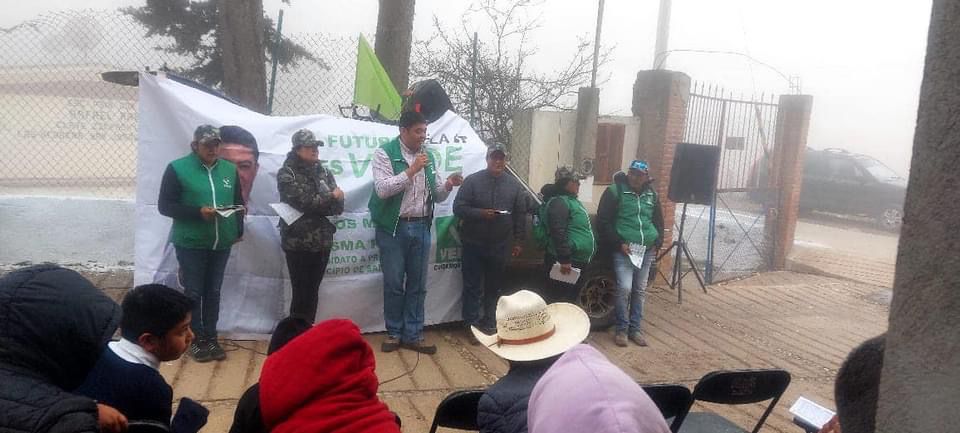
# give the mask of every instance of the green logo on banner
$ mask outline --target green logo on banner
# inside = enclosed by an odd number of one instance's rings
[[[436,228],[436,263],[458,263],[461,261],[462,247],[457,226],[458,226],[459,219],[455,216],[447,216],[443,217],[438,217],[434,220]]]

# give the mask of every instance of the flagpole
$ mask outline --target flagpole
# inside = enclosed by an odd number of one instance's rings
[[[273,102],[279,55],[281,45],[282,37],[283,9],[280,9],[278,19],[276,39],[272,57],[272,68],[268,101],[267,113],[272,115]]]

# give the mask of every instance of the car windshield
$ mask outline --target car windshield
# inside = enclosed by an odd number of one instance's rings
[[[901,177],[894,171],[880,162],[871,158],[862,158],[860,161],[861,167],[871,174],[875,179],[880,180],[900,179]]]

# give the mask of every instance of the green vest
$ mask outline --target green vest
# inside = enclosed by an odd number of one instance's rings
[[[577,198],[567,195],[554,196],[547,202],[543,208],[546,211],[549,207],[550,200],[563,200],[569,212],[569,219],[567,229],[567,239],[571,246],[571,258],[573,262],[590,263],[595,252],[595,240],[588,213]],[[547,250],[551,255],[556,256],[556,249],[551,238],[548,235]],[[545,222],[546,215],[541,215],[541,219]]]
[[[191,154],[170,163],[181,185],[180,204],[198,207],[218,207],[234,205],[234,201],[236,188],[240,188],[236,166],[228,160],[218,159],[212,168],[207,168],[195,153]],[[229,249],[239,236],[239,215],[235,213],[229,217],[216,216],[213,221],[198,219],[174,219],[171,234],[171,241],[175,246],[196,249],[221,250]]]
[[[647,187],[639,195],[627,186],[612,184],[608,188],[618,199],[618,209],[615,224],[616,230],[621,238],[630,243],[640,243],[647,247],[653,246],[658,238],[658,232],[653,223],[653,214],[657,199],[656,193]]]
[[[403,192],[381,200],[374,189],[368,203],[368,207],[371,214],[371,218],[376,228],[395,234],[399,220],[400,208],[405,193]],[[409,166],[402,154],[399,136],[381,146],[391,161],[394,175],[404,172]],[[427,202],[428,214],[432,216],[434,200],[433,196],[436,187],[435,174],[435,158],[432,152],[427,152],[429,163],[424,167],[428,198]]]

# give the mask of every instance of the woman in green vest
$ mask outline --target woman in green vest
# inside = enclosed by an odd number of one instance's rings
[[[173,219],[170,239],[174,246],[179,267],[179,280],[187,296],[193,300],[191,327],[196,337],[187,352],[198,362],[225,359],[226,354],[217,341],[217,323],[219,315],[221,283],[232,245],[242,236],[244,203],[236,165],[218,157],[221,141],[218,128],[208,125],[201,125],[195,131],[190,154],[170,163],[163,174],[158,201],[158,213]]]
[[[555,172],[555,182],[544,186],[541,190],[545,204],[542,209],[541,219],[546,222],[548,233],[544,263],[546,268],[547,278],[546,287],[551,288],[550,296],[556,300],[565,302],[576,303],[578,295],[576,285],[554,280],[549,276],[554,264],[560,263],[560,274],[569,275],[573,268],[584,270],[595,254],[595,240],[588,213],[577,197],[580,187],[581,177],[569,168],[562,167]]]

